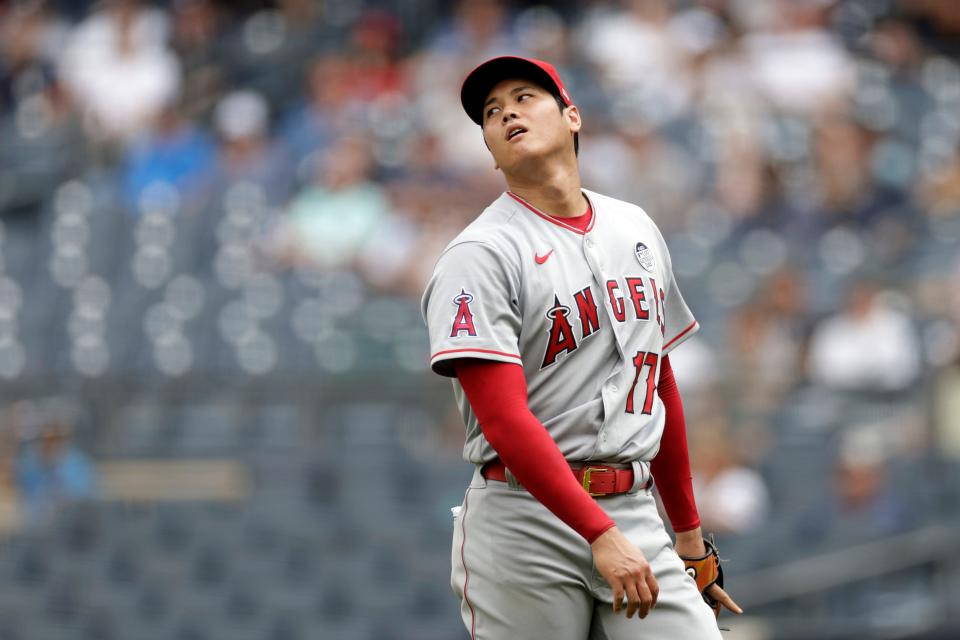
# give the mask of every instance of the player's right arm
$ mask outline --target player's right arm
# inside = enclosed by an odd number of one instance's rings
[[[454,362],[456,374],[477,417],[484,436],[520,484],[552,512],[591,543],[616,524],[584,490],[571,471],[568,463],[542,423],[531,412],[527,403],[527,388],[522,368],[517,365],[473,359],[462,359]]]
[[[642,552],[626,539],[609,517],[579,484],[555,442],[527,405],[527,390],[522,368],[517,365],[472,359],[461,359],[454,362],[455,370],[480,424],[485,437],[520,484],[547,508],[589,542],[597,569],[612,587],[614,612],[620,613],[624,596],[627,601],[626,614],[629,619],[636,613],[644,619],[658,598],[658,586],[650,566]]]

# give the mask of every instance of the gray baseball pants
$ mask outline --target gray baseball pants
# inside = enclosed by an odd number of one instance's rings
[[[612,612],[612,589],[594,568],[590,545],[519,485],[484,479],[477,468],[454,520],[451,585],[461,604],[461,615],[472,640],[718,640],[722,638],[712,611],[704,602],[693,579],[687,575],[660,517],[650,488],[644,488],[650,476],[647,463],[634,463],[636,480],[630,493],[600,498],[602,505],[626,537],[642,551],[652,568],[660,589],[656,606],[645,619],[631,618]]]

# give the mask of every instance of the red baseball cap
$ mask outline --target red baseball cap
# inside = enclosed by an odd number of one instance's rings
[[[549,63],[536,59],[511,56],[504,56],[491,59],[481,64],[468,74],[463,83],[461,90],[461,103],[468,116],[476,123],[482,126],[483,116],[483,104],[490,90],[500,81],[515,77],[529,79],[551,92],[560,96],[565,105],[570,106],[572,101],[556,69]]]

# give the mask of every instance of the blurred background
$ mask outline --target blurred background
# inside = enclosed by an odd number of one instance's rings
[[[461,111],[457,91],[466,72],[488,56],[522,53],[557,65],[585,119],[580,157],[585,187],[639,203],[667,236],[680,286],[704,329],[672,356],[685,402],[697,493],[705,530],[716,533],[731,592],[749,613],[725,622],[733,639],[960,637],[960,104],[960,6],[952,0],[644,0],[596,2],[333,0],[8,1],[0,3],[0,637],[4,640],[300,640],[442,640],[467,638],[449,582],[451,507],[460,503],[471,468],[459,459],[464,432],[447,382],[427,371],[428,343],[417,303],[443,246],[505,188],[474,126]]]

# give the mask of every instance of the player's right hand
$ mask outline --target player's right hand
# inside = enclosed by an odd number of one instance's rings
[[[646,617],[650,610],[656,604],[659,588],[652,570],[643,553],[622,534],[617,527],[613,527],[598,537],[591,545],[595,567],[610,585],[613,593],[613,612],[617,613],[621,612],[624,595],[627,600],[626,616],[631,619],[636,612],[641,619]]]

